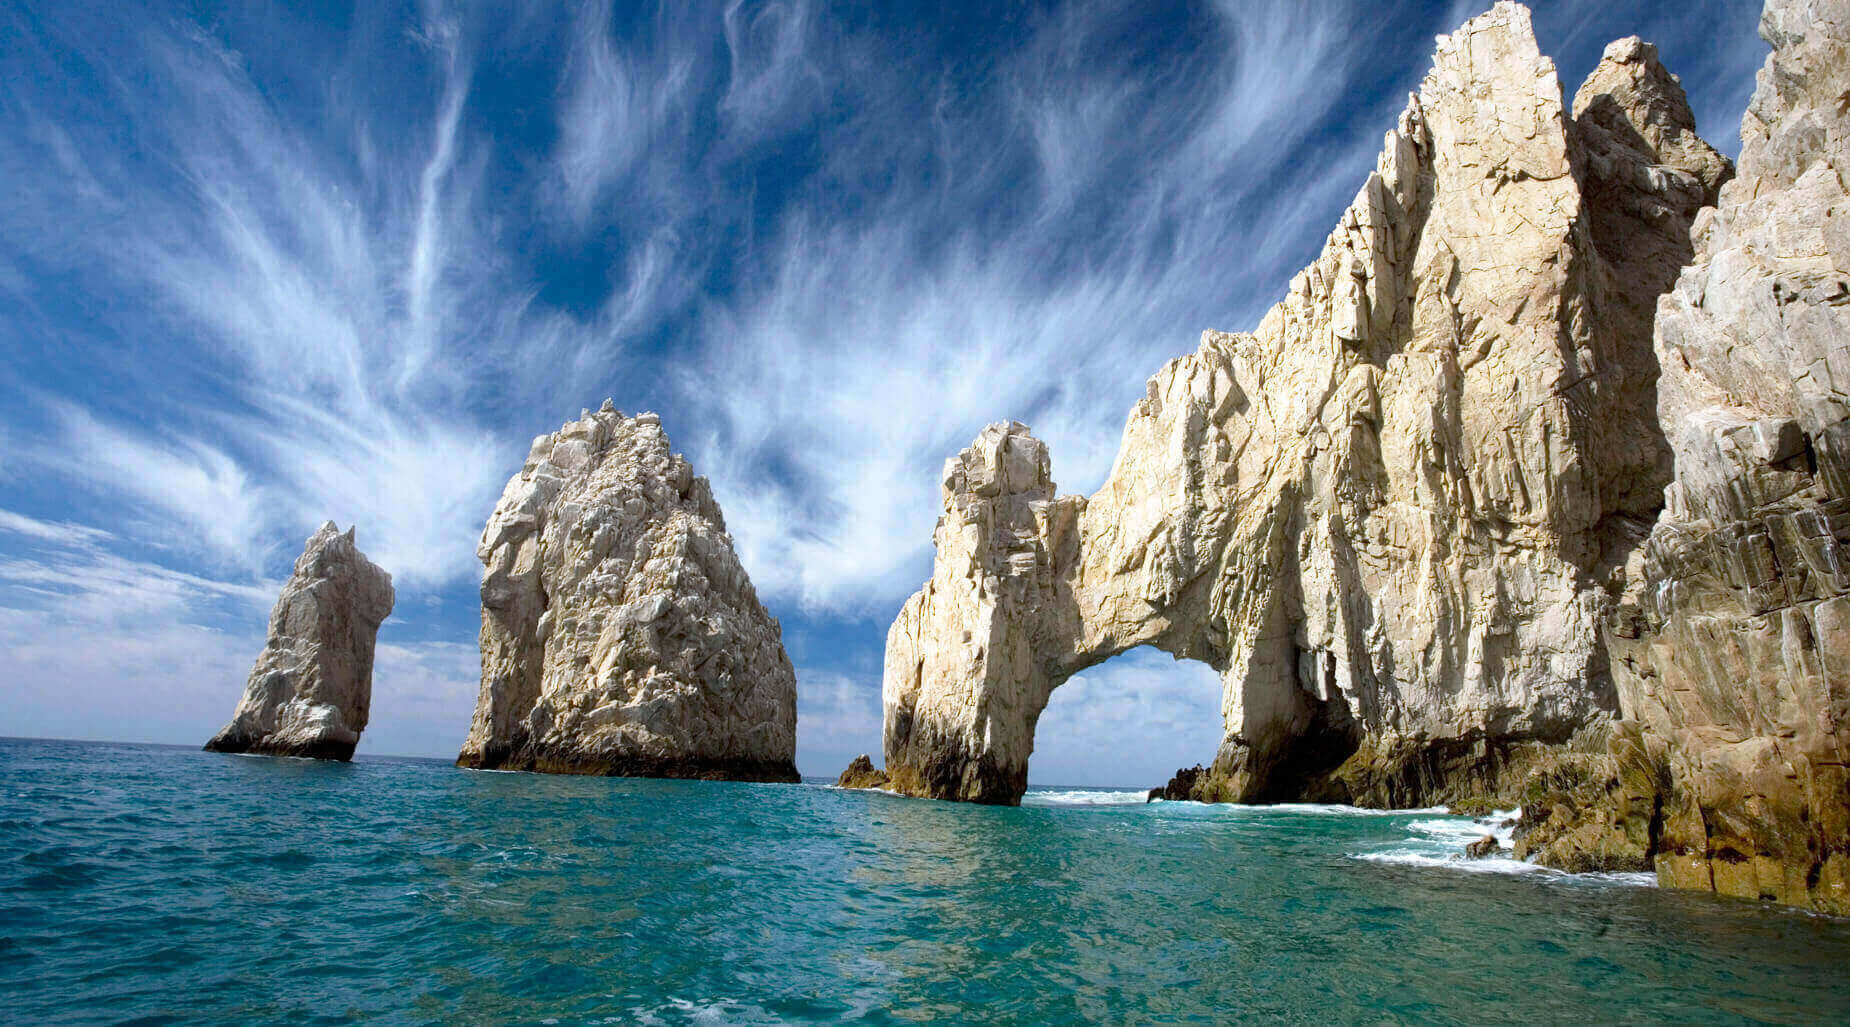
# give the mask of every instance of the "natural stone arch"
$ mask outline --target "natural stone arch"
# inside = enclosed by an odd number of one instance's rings
[[[1234,789],[1220,773],[1213,797],[1264,798],[1277,790],[1270,778],[1275,768],[1315,771],[1353,751],[1358,737],[1346,706],[1297,685],[1301,667],[1330,678],[1328,658],[1289,651],[1288,631],[1275,631],[1287,648],[1259,638],[1242,665],[1231,664],[1223,628],[1207,598],[1213,581],[1198,574],[1181,532],[1166,514],[1146,524],[1136,514],[1157,509],[1137,502],[1090,508],[1081,496],[1056,497],[1045,445],[1019,423],[989,426],[976,442],[947,464],[943,484],[945,511],[937,530],[938,558],[933,579],[908,602],[889,632],[884,688],[886,761],[891,788],[915,795],[1010,805],[1023,793],[1038,720],[1055,689],[1073,676],[1142,645],[1207,664],[1223,677],[1222,719],[1237,746],[1223,744],[1216,768],[1240,768],[1242,783]],[[1292,688],[1243,688],[1259,674],[1293,674]],[[1261,629],[1278,621],[1287,604],[1272,599],[1257,621]],[[1240,733],[1247,723],[1265,726],[1255,734]],[[1138,486],[1113,477],[1127,492]],[[1088,517],[1091,508],[1115,514]]]
[[[1034,723],[1052,690],[1073,673],[1141,644],[1208,663],[1222,671],[1224,737],[1200,797],[1257,800],[1297,797],[1401,805],[1492,793],[1509,771],[1571,742],[1600,750],[1617,705],[1601,628],[1668,479],[1667,446],[1655,419],[1654,306],[1688,255],[1690,222],[1730,172],[1726,160],[1695,136],[1680,85],[1637,39],[1614,44],[1566,112],[1552,63],[1538,53],[1525,8],[1504,2],[1439,42],[1433,69],[1386,138],[1379,162],[1323,248],[1251,334],[1205,333],[1196,352],[1165,365],[1130,415],[1113,472],[1093,497],[1055,496],[1045,447],[1018,424],[993,426],[946,467],[933,578],[908,602],[889,633],[884,687],[886,771],[900,792],[981,802],[1018,802]]]

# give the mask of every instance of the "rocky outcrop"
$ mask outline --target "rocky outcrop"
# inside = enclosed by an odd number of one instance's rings
[[[837,787],[848,789],[883,789],[888,788],[889,782],[886,774],[873,766],[870,756],[863,754],[856,757],[837,779]]]
[[[349,760],[368,721],[376,634],[395,604],[391,576],[368,560],[356,547],[353,529],[343,534],[329,521],[309,538],[271,613],[266,646],[256,661],[232,720],[204,746],[211,751]]]
[[[1649,803],[1636,807],[1626,796],[1649,786],[1640,777],[1654,775],[1654,768],[1600,754],[1563,754],[1530,775],[1516,796],[1521,806],[1513,834],[1515,857],[1577,873],[1600,872],[1646,872],[1652,869],[1653,825]],[[1628,729],[1621,727],[1619,737],[1628,737]]]
[[[1652,314],[1689,254],[1688,226],[1730,173],[1727,161],[1695,137],[1681,87],[1639,40],[1614,44],[1567,111],[1553,65],[1538,53],[1525,8],[1504,2],[1439,42],[1432,69],[1385,140],[1379,162],[1315,261],[1251,334],[1205,333],[1197,352],[1165,365],[1130,416],[1110,479],[1090,498],[1056,495],[1046,448],[1019,424],[993,425],[945,468],[933,577],[905,606],[888,635],[884,684],[886,773],[902,793],[983,802],[1018,802],[1038,717],[1052,690],[1073,673],[1141,644],[1210,664],[1223,674],[1225,737],[1211,766],[1186,786],[1192,798],[1258,801],[1303,798],[1408,806],[1511,790],[1563,749],[1603,754],[1618,701],[1601,624],[1624,586],[1626,561],[1648,531],[1670,474],[1670,451],[1657,425]]]
[[[1036,720],[1058,678],[1052,661],[1062,637],[1076,633],[1077,617],[1071,580],[1078,553],[1078,518],[1085,502],[1078,497],[1055,498],[1046,447],[1018,423],[990,426],[969,449],[946,463],[941,485],[945,512],[935,531],[937,554],[931,581],[908,601],[888,633],[883,685],[884,745],[889,786],[902,793],[989,803],[1015,803],[1026,788],[1026,764]]]
[[[609,404],[535,440],[524,466],[507,486],[482,536],[482,685],[470,734],[457,761],[461,766],[614,775],[795,781],[795,674],[781,641],[780,624],[766,613],[740,563],[708,485],[671,447],[654,413],[627,418]]]
[[[1586,845],[1567,847],[1565,860],[1605,842],[1599,824],[1650,836],[1661,883],[1850,913],[1850,518],[1850,132],[1850,1],[1769,0],[1760,31],[1773,46],[1743,124],[1739,175],[1695,224],[1695,258],[1658,309],[1656,355],[1662,368],[1657,409],[1674,457],[1675,479],[1638,562],[1634,585],[1608,623],[1625,726],[1614,756],[1637,767],[1612,802],[1589,807]]]
[[[1166,801],[1204,801],[1206,787],[1212,779],[1207,768],[1198,764],[1192,767],[1179,769],[1164,786],[1150,790],[1147,801],[1162,799]]]

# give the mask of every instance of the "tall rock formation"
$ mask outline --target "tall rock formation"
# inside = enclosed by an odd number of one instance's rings
[[[211,751],[349,760],[368,721],[375,643],[378,629],[394,607],[394,592],[390,575],[369,561],[356,547],[353,529],[343,534],[329,521],[309,538],[271,613],[266,646],[256,662],[231,722],[204,746]]]
[[[1627,721],[1615,752],[1638,772],[1625,776],[1618,818],[1651,831],[1660,882],[1850,913],[1850,486],[1850,95],[1850,0],[1769,0],[1760,32],[1773,47],[1743,123],[1740,174],[1695,224],[1695,258],[1658,309],[1659,415],[1674,456],[1675,478],[1642,556],[1642,575],[1610,622],[1620,701]]]
[[[884,683],[886,771],[897,791],[980,802],[1018,802],[1037,719],[1053,688],[1073,673],[1140,644],[1209,663],[1223,674],[1225,735],[1212,766],[1192,785],[1199,797],[1256,801],[1307,797],[1401,806],[1494,792],[1565,745],[1601,752],[1619,703],[1600,626],[1623,586],[1626,560],[1648,531],[1670,473],[1670,451],[1656,422],[1652,311],[1689,255],[1688,226],[1730,173],[1727,161],[1696,137],[1681,88],[1645,43],[1614,43],[1567,112],[1553,65],[1538,53],[1526,8],[1502,2],[1439,43],[1431,71],[1388,135],[1376,167],[1316,259],[1251,334],[1205,333],[1197,352],[1165,365],[1130,416],[1111,477],[1092,498],[1056,497],[1045,447],[1018,424],[993,426],[946,467],[934,573],[889,630]]]
[[[522,469],[509,483],[487,525],[477,552],[486,567],[482,582],[482,685],[471,731],[457,762],[462,766],[570,773],[795,781],[795,674],[781,642],[780,626],[765,611],[735,553],[708,484],[670,446],[654,413],[626,418],[609,404],[536,440]]]

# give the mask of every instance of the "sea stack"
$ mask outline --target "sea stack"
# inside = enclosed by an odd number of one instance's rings
[[[709,486],[671,446],[654,413],[626,417],[609,403],[535,441],[522,469],[510,480],[482,535],[482,684],[471,730],[457,761],[460,766],[563,773],[795,782],[795,679],[777,621],[765,611],[738,559]]]
[[[1207,663],[1222,673],[1224,736],[1212,764],[1171,784],[1178,797],[1255,802],[1307,799],[1406,807],[1503,794],[1565,758],[1603,760],[1620,701],[1601,624],[1623,587],[1628,559],[1649,532],[1670,478],[1670,449],[1657,422],[1653,314],[1691,252],[1688,229],[1731,172],[1728,161],[1697,137],[1682,88],[1641,40],[1614,43],[1568,110],[1553,63],[1539,53],[1526,8],[1502,2],[1438,42],[1431,71],[1385,138],[1378,162],[1315,260],[1251,334],[1205,333],[1196,352],[1165,365],[1129,416],[1113,471],[1092,497],[1056,496],[1046,447],[1018,423],[994,425],[946,466],[933,578],[905,606],[888,634],[883,692],[886,769],[895,790],[930,797],[1014,804],[1023,792],[1036,721],[1052,690],[1072,674],[1141,644]]]
[[[310,537],[272,611],[266,645],[256,662],[231,722],[204,746],[211,751],[305,757],[349,761],[368,721],[376,634],[395,604],[391,576],[366,558],[356,546],[354,530],[342,533],[329,521]]]

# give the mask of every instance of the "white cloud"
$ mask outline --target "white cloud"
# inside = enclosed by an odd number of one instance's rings
[[[137,532],[157,544],[251,573],[261,572],[265,562],[270,513],[263,489],[252,481],[239,459],[195,437],[171,441],[99,421],[81,408],[65,404],[56,410],[63,432],[56,445],[43,445],[30,455],[38,462],[111,498],[131,498],[140,502],[124,518]]]
[[[8,731],[51,737],[171,740],[199,733],[200,743],[229,715],[263,639],[263,624],[274,587],[211,578],[117,555],[98,547],[113,537],[95,529],[7,514],[5,529],[30,540],[26,552],[0,558],[0,679],[8,682]],[[244,627],[233,632],[202,626],[202,622],[228,619]]]
[[[374,146],[362,129],[360,160],[329,147],[315,125],[285,120],[248,76],[243,59],[201,33],[146,32],[148,62],[163,77],[160,106],[137,94],[121,97],[143,139],[179,175],[179,188],[122,163],[108,136],[60,127],[42,114],[25,135],[50,142],[54,165],[15,152],[8,159],[48,200],[69,203],[59,235],[75,253],[35,253],[36,258],[109,271],[109,288],[147,298],[156,321],[124,324],[124,333],[163,332],[198,349],[136,346],[120,355],[128,371],[172,385],[146,394],[135,418],[104,419],[66,399],[45,399],[59,433],[31,450],[40,469],[86,486],[94,495],[134,497],[124,527],[141,539],[255,574],[326,518],[359,525],[369,553],[411,588],[439,586],[474,576],[474,537],[525,441],[486,427],[476,407],[484,393],[530,397],[556,380],[547,358],[585,345],[569,319],[530,312],[531,290],[507,279],[504,259],[485,232],[480,187],[483,148],[462,129],[471,76],[459,25],[437,12],[417,35],[439,72],[441,86],[418,144]],[[114,197],[107,210],[82,201],[94,194]]]
[[[0,532],[5,532],[35,540],[65,545],[85,545],[107,541],[113,537],[108,531],[69,522],[53,522],[40,520],[0,509]]]
[[[686,117],[695,56],[677,45],[687,39],[670,19],[664,27],[667,38],[661,50],[629,53],[609,36],[613,9],[608,0],[584,6],[576,20],[574,45],[568,61],[566,95],[558,116],[559,138],[553,158],[566,210],[580,226],[592,218],[596,206],[657,150],[665,150],[665,163],[680,164],[688,141],[664,137],[674,120]]]
[[[476,700],[480,678],[479,649],[473,644],[444,642],[394,643],[382,641],[377,648],[369,726],[363,736],[360,751],[364,753],[453,757],[461,748]],[[381,633],[390,636],[390,624]]]
[[[797,761],[801,772],[810,776],[836,776],[856,754],[870,753],[877,764],[881,761],[882,713],[878,671],[864,678],[822,670],[811,671],[798,667]]]
[[[827,195],[789,212],[767,264],[775,272],[733,309],[713,311],[705,353],[682,364],[683,421],[714,427],[684,442],[715,486],[759,588],[813,612],[865,613],[886,609],[922,579],[939,502],[936,469],[991,420],[1024,419],[1051,445],[1056,479],[1073,492],[1101,483],[1131,401],[1167,358],[1189,350],[1203,327],[1245,327],[1294,270],[1305,232],[1275,224],[1307,210],[1340,210],[1379,147],[1375,132],[1322,153],[1328,173],[1261,192],[1262,172],[1309,142],[1321,109],[1306,96],[1341,97],[1366,40],[1343,32],[1337,15],[1308,16],[1294,3],[1229,7],[1220,66],[1205,97],[1155,95],[1145,67],[1099,67],[1096,47],[1110,45],[1094,6],[1051,20],[992,71],[1011,109],[973,114],[938,137],[935,163],[977,172],[951,181],[897,179],[863,218],[842,219]],[[991,164],[1017,124],[1040,181],[1020,219],[994,226],[971,216],[1008,175]],[[922,146],[912,126],[866,120],[851,123],[855,151]],[[1262,200],[1279,209],[1240,228],[1239,205]],[[930,92],[935,86],[906,78],[877,84],[891,90]],[[1071,212],[1081,207],[1095,215],[1077,227]]]
[[[1212,761],[1222,736],[1220,677],[1210,666],[1192,661],[1178,661],[1153,649],[1140,647],[1071,678],[1056,689],[1037,726],[1034,751],[1029,768],[1030,781],[1037,785],[1107,785],[1152,787],[1165,783],[1178,768]]]
[[[774,2],[747,6],[742,0],[732,0],[723,13],[723,31],[730,58],[728,86],[720,107],[738,129],[750,134],[765,133],[808,100],[820,99],[822,73],[812,64],[807,50],[814,14],[808,2]]]
[[[0,509],[0,531],[26,540],[26,552],[0,558],[0,679],[9,683],[7,730],[41,736],[203,742],[231,716],[255,657],[263,647],[268,616],[281,582],[221,580],[123,556],[107,548],[121,541],[109,532],[74,523],[45,521]],[[474,643],[392,641],[398,622],[388,619],[377,648],[371,725],[364,736],[363,752],[451,756],[460,746],[474,702],[479,675],[478,651]]]

